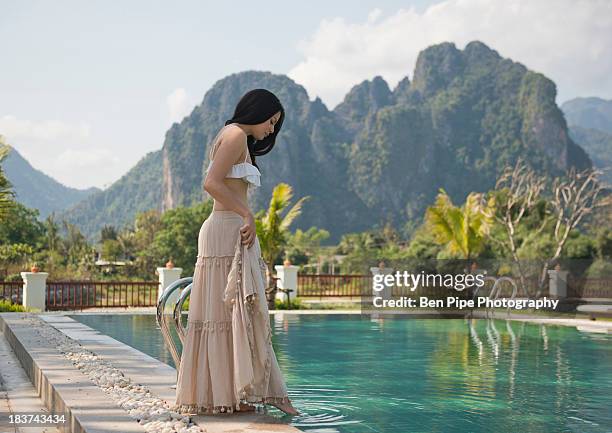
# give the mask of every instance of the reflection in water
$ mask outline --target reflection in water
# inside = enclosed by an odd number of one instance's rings
[[[461,320],[367,318],[349,315],[319,316],[282,314],[271,320],[274,347],[289,388],[290,396],[303,415],[291,418],[272,408],[268,412],[306,431],[326,433],[388,432],[399,433],[414,431],[459,432],[610,432],[612,427],[608,413],[612,400],[612,339],[611,335],[582,333],[572,328],[483,319]],[[170,364],[170,355],[162,346],[161,334],[155,327],[154,316],[80,316],[75,318]]]

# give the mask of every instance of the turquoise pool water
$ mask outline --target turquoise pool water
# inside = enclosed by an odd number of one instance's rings
[[[463,319],[437,320],[368,319],[359,315],[284,315],[272,319],[274,346],[294,403],[304,414],[291,420],[291,424],[305,431],[322,433],[387,432],[498,432],[502,433],[569,432],[612,432],[612,335],[584,333],[570,327],[537,325],[515,322],[477,320],[471,324]],[[169,352],[165,349],[153,315],[74,315],[73,318],[167,363],[173,365]],[[274,408],[272,414],[281,416]]]

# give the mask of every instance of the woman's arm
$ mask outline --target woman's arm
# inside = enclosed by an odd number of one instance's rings
[[[206,176],[204,183],[204,189],[216,200],[222,203],[226,209],[232,210],[245,218],[251,214],[250,209],[235,197],[234,193],[226,186],[223,180],[235,162],[236,156],[242,154],[246,147],[246,137],[240,130],[232,128],[225,131],[217,148],[212,165]]]

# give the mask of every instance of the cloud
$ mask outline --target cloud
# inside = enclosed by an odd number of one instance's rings
[[[377,20],[379,19],[382,14],[382,10],[378,8],[374,8],[368,15],[368,17],[367,19],[369,23],[373,23]]]
[[[53,163],[56,168],[68,170],[87,168],[94,168],[98,169],[101,167],[118,164],[121,162],[120,158],[109,150],[104,148],[90,149],[74,149],[70,148],[63,151],[54,159]]]
[[[191,106],[189,102],[187,93],[184,88],[177,88],[171,93],[167,96],[167,103],[169,114],[170,120],[173,122],[179,122],[189,113]]]
[[[412,76],[418,53],[428,46],[446,41],[454,42],[460,50],[471,40],[480,40],[506,57],[544,74],[557,83],[560,101],[577,96],[591,96],[612,97],[612,14],[612,2],[605,0],[549,0],[545,1],[511,0],[443,0],[418,13],[415,8],[401,9],[385,18],[379,9],[372,10],[363,23],[350,23],[342,18],[324,19],[312,36],[300,42],[298,48],[305,58],[287,74],[306,88],[311,97],[320,96],[332,109],[353,85],[377,75],[383,76],[392,87],[405,76]]]
[[[72,140],[87,140],[90,136],[90,126],[87,124],[74,125],[55,120],[32,121],[18,118],[11,115],[6,115],[0,118],[0,134],[12,139],[59,140],[63,139]]]
[[[88,124],[72,124],[56,120],[48,120],[36,121],[18,118],[12,115],[6,115],[0,118],[0,135],[6,136],[6,142],[13,147],[35,168],[44,172],[65,185],[80,188],[85,188],[94,185],[100,185],[111,177],[116,178],[125,170],[122,158],[125,154],[112,151],[110,146],[94,143],[95,139]]]
[[[46,168],[49,172],[54,174],[53,177],[64,184],[78,188],[86,188],[94,185],[103,188],[107,188],[111,183],[108,179],[115,179],[125,171],[124,165],[122,161],[123,154],[118,154],[106,148],[98,148],[81,149],[67,148],[55,156],[50,157],[46,162]]]

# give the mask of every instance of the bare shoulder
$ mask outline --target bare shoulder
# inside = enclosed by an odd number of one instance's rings
[[[236,155],[242,154],[246,145],[246,136],[243,131],[239,128],[226,128],[221,134],[218,140],[217,148],[215,153],[221,152]]]
[[[247,141],[247,136],[240,128],[236,127],[231,127],[224,130],[219,140],[219,149],[225,149],[224,152],[228,152],[237,155],[244,155],[245,150]]]
[[[230,142],[239,143],[243,145],[246,143],[247,136],[241,128],[235,127],[229,127],[224,130],[220,138],[221,141],[225,141]]]

